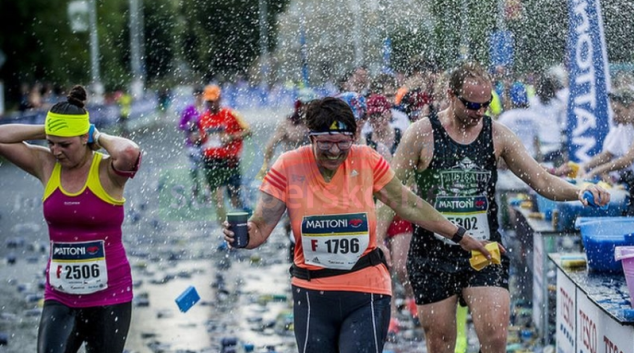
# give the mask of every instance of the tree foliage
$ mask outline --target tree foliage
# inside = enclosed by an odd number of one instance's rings
[[[19,96],[19,87],[21,82],[32,82],[45,79],[49,81],[61,84],[84,81],[86,77],[86,70],[90,67],[88,47],[84,44],[88,39],[88,33],[72,33],[67,19],[66,6],[62,6],[58,1],[38,0],[27,1],[0,1],[0,48],[6,56],[6,62],[0,70],[0,78],[5,84],[7,98],[15,102]]]
[[[143,67],[146,81],[154,83],[172,79],[179,74],[178,70],[183,66],[191,70],[193,76],[209,79],[215,76],[226,76],[247,71],[259,54],[259,37],[260,33],[258,0],[214,0],[210,1],[190,0],[154,0],[150,2],[139,0],[143,5]],[[8,58],[0,71],[0,78],[6,87],[9,106],[18,104],[20,82],[46,81],[64,87],[74,84],[89,84],[91,79],[90,37],[88,32],[72,33],[67,12],[68,1],[30,0],[26,1],[0,1],[0,48]],[[101,79],[107,90],[117,89],[127,86],[132,79],[130,51],[129,0],[96,0],[99,49],[99,65]],[[266,0],[268,7],[268,47],[273,48],[275,41],[275,20],[277,15],[284,10],[290,0]]]
[[[289,0],[137,0],[143,10],[143,48],[142,55],[144,79],[151,84],[184,79],[190,81],[230,80],[236,74],[244,74],[255,65],[260,53],[259,5],[265,1],[267,6],[268,49],[272,52],[277,42],[278,16],[287,10]],[[67,6],[70,0],[29,0],[25,1],[0,1],[0,48],[7,59],[0,71],[9,108],[18,102],[20,82],[46,81],[62,86],[91,83],[90,37],[88,32],[74,33],[69,24]],[[429,11],[417,25],[379,17],[370,6],[364,8],[364,16],[376,20],[377,30],[368,30],[365,40],[375,40],[380,44],[366,46],[368,52],[379,51],[384,32],[393,40],[393,67],[404,72],[412,58],[422,57],[444,68],[450,67],[465,56],[487,65],[489,58],[489,37],[499,26],[498,16],[500,0],[414,0],[426,5]],[[520,72],[537,71],[552,64],[565,62],[565,49],[568,32],[568,16],[567,1],[522,0],[520,17],[504,20],[504,27],[513,33],[515,41],[515,60],[513,69]],[[96,0],[101,78],[108,90],[126,87],[132,79],[130,53],[129,0]],[[304,0],[306,6],[315,9],[306,13],[307,32],[314,43],[321,42],[324,49],[308,56],[317,60],[313,65],[326,73],[335,72],[340,62],[333,58],[334,51],[349,53],[352,45],[350,35],[336,36],[331,32],[342,31],[335,25],[347,7],[333,8],[318,0]],[[626,25],[634,14],[634,3],[624,0],[601,0],[609,61],[614,62],[632,62],[634,27]],[[289,23],[292,39],[287,32],[282,38],[286,46],[271,57],[292,60],[282,52],[291,50],[298,51],[296,26]],[[348,20],[341,20],[349,33],[352,23]],[[365,58],[381,57],[366,52]],[[331,21],[321,20],[330,15]]]
[[[215,78],[221,80],[237,73],[244,73],[259,55],[259,40],[260,36],[259,13],[259,0],[212,0],[208,1],[192,0],[183,0],[180,11],[183,23],[183,30],[180,36],[182,44],[182,56],[195,74],[208,80]],[[267,4],[267,23],[268,41],[267,45],[270,50],[274,47],[276,32],[275,22],[277,15],[283,11],[288,4],[289,0],[265,0]]]

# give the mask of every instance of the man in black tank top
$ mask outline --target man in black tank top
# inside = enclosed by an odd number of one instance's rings
[[[465,63],[452,71],[447,92],[448,108],[412,124],[404,135],[393,160],[393,166],[399,179],[406,180],[412,175],[416,181],[418,194],[452,222],[465,229],[470,236],[485,243],[502,241],[498,228],[495,195],[498,162],[501,158],[514,173],[544,197],[558,201],[579,200],[587,205],[580,197],[583,190],[547,173],[528,153],[517,136],[508,129],[484,114],[491,101],[492,83],[486,71],[472,63]],[[408,255],[407,268],[414,291],[420,320],[425,332],[428,352],[453,352],[456,338],[456,304],[461,297],[470,308],[482,352],[506,352],[507,332],[510,320],[509,259],[503,252],[500,265],[490,265],[479,271],[472,268],[469,263],[470,253],[465,251],[460,236],[455,236],[452,242],[416,225]],[[389,210],[382,206],[379,211],[378,234],[383,237],[391,216]],[[609,194],[598,186],[587,186],[601,204],[609,203]]]

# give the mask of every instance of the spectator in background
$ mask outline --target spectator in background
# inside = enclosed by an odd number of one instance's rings
[[[365,145],[366,143],[365,139],[361,132],[367,120],[367,105],[365,97],[357,93],[353,92],[344,92],[335,96],[348,104],[352,111],[355,119],[356,125],[356,130],[355,134],[356,138],[355,144]]]
[[[166,112],[169,108],[171,104],[171,90],[167,87],[161,87],[158,92],[158,108],[164,115]]]
[[[128,124],[131,111],[132,101],[132,96],[125,90],[119,90],[115,96],[115,100],[119,107],[119,117],[117,121],[119,128],[119,134],[124,137],[129,137],[129,129]]]
[[[42,108],[43,103],[42,98],[42,84],[39,82],[35,82],[31,88],[30,89],[28,97],[28,103],[31,109],[38,109]]]
[[[397,90],[398,90],[397,81],[395,77],[386,73],[382,73],[374,77],[370,85],[369,92],[370,95],[377,94],[383,95],[394,107],[395,105],[395,101]]]
[[[498,118],[498,122],[506,126],[517,135],[528,152],[536,161],[542,161],[539,138],[540,126],[538,122],[539,117],[536,116],[534,112],[528,109],[529,104],[527,91],[525,86],[521,83],[517,82],[512,85],[509,94],[509,98],[511,105],[510,109],[503,112]]]
[[[271,166],[269,165],[277,146],[282,144],[284,151],[287,151],[309,143],[308,136],[308,129],[305,124],[305,108],[308,103],[314,99],[318,98],[317,94],[311,89],[307,88],[303,88],[298,91],[298,95],[294,105],[294,111],[284,119],[277,124],[275,132],[268,141],[264,149],[264,157],[263,164],[258,175],[262,179]]]
[[[47,110],[51,107],[56,103],[58,102],[59,98],[60,97],[56,94],[54,85],[50,82],[45,82],[43,85],[41,94],[42,96],[42,108]]]
[[[225,206],[224,191],[228,190],[232,207],[239,209],[245,209],[241,194],[242,180],[240,160],[244,139],[251,135],[251,131],[248,125],[236,111],[226,107],[221,108],[221,88],[217,85],[207,85],[204,90],[203,96],[207,108],[200,118],[199,125],[202,141],[203,158],[205,178],[215,202],[217,220],[220,224],[225,220],[227,211]]]
[[[594,156],[590,160],[579,165],[578,176],[590,179],[601,178],[609,182],[625,182],[629,188],[630,196],[628,210],[628,216],[634,216],[634,91],[629,88],[622,88],[608,94],[613,114],[614,124],[605,138],[602,151]],[[557,175],[567,175],[572,171],[571,167],[567,162],[552,172]]]
[[[29,95],[30,91],[29,84],[23,81],[20,85],[20,100],[18,109],[20,112],[24,112],[28,110],[33,108],[29,100]]]
[[[368,94],[370,83],[368,70],[365,66],[361,65],[354,68],[348,80],[348,84],[346,86],[346,91],[350,91],[358,93],[364,96]]]
[[[509,91],[513,81],[510,69],[502,65],[498,65],[493,68],[492,80],[493,86],[491,103],[487,112],[491,116],[495,119],[504,111],[511,109],[511,105],[509,97]]]
[[[428,116],[433,108],[433,92],[435,83],[437,79],[437,70],[435,64],[419,59],[413,60],[410,76],[405,81],[405,83],[398,91],[393,103],[401,108],[402,111],[406,113],[410,121],[413,122],[424,116]]]
[[[370,107],[369,109],[370,100],[373,100],[373,113],[385,114],[388,118],[389,123],[393,128],[398,129],[402,134],[409,127],[410,121],[406,114],[396,108],[381,94],[373,94],[368,97],[368,116]],[[372,131],[372,125],[366,123],[361,131],[364,137],[367,137]]]
[[[559,166],[565,159],[565,145],[562,141],[566,140],[565,134],[566,124],[566,103],[557,96],[557,92],[561,90],[561,85],[557,79],[549,75],[545,75],[538,80],[536,90],[536,95],[529,103],[531,112],[535,115],[539,128],[540,153],[543,162],[549,162]]]

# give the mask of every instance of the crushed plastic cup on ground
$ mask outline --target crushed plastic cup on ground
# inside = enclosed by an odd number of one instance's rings
[[[180,311],[184,313],[186,312],[194,305],[200,300],[200,297],[196,290],[194,286],[189,286],[182,294],[177,297],[175,301],[178,306]]]

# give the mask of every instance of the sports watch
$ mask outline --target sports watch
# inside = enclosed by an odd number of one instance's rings
[[[466,232],[466,230],[464,227],[460,226],[458,226],[458,228],[456,232],[450,240],[457,244],[462,240]]]

